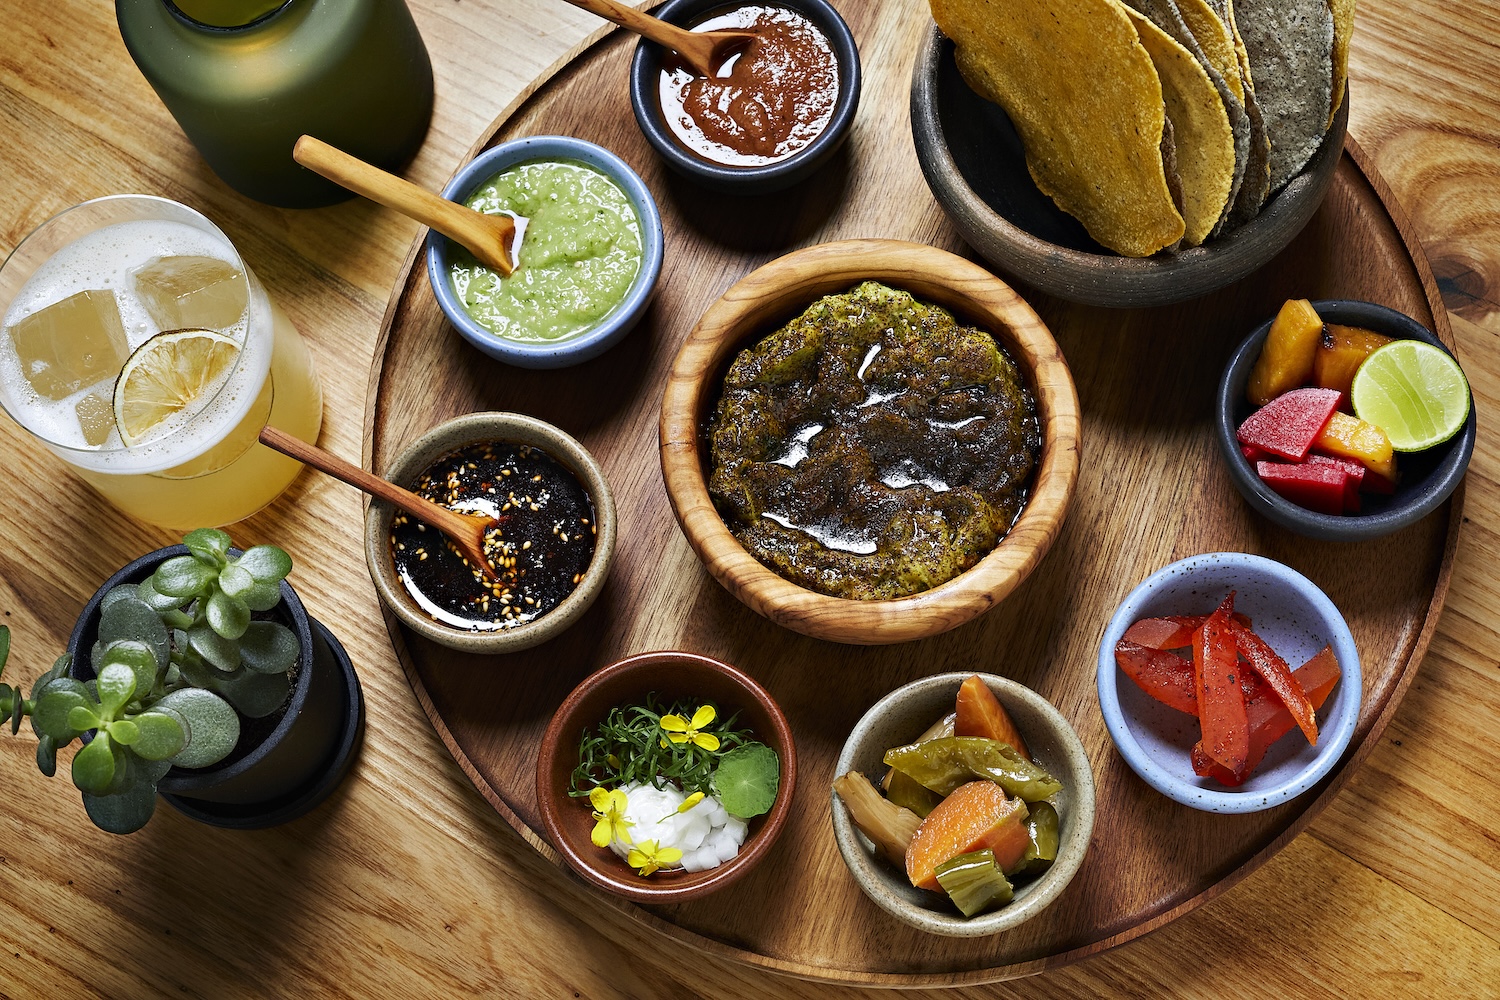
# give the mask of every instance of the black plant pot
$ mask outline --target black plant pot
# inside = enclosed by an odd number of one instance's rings
[[[281,584],[282,600],[276,611],[297,636],[301,647],[298,672],[289,701],[275,729],[257,746],[225,766],[196,770],[172,769],[157,785],[162,798],[187,816],[215,826],[253,830],[284,823],[312,809],[332,792],[346,773],[363,734],[364,706],[359,680],[345,651],[329,630],[311,618],[294,590],[284,580]],[[68,643],[72,676],[85,682],[95,677],[89,654],[97,639],[102,597],[117,585],[145,581],[164,560],[189,553],[186,546],[178,545],[147,554],[117,572],[97,590],[82,612]]]

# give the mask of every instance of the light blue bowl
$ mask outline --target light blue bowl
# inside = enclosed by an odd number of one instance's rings
[[[1350,744],[1362,703],[1362,676],[1357,649],[1344,618],[1328,597],[1305,576],[1282,564],[1257,555],[1228,552],[1194,556],[1169,565],[1150,576],[1126,597],[1106,627],[1098,653],[1097,690],[1105,725],[1120,754],[1138,776],[1162,794],[1191,808],[1220,813],[1250,813],[1283,804],[1311,788],[1332,770]],[[1113,649],[1132,623],[1151,616],[1207,614],[1232,590],[1236,592],[1235,609],[1253,619],[1254,629],[1294,670],[1326,645],[1331,645],[1343,675],[1318,714],[1318,745],[1311,747],[1295,728],[1273,746],[1252,776],[1241,787],[1228,788],[1193,773],[1189,752],[1201,736],[1197,720],[1150,697],[1117,667]]]
[[[644,250],[642,266],[625,299],[594,327],[556,342],[524,342],[498,336],[475,321],[464,308],[449,280],[449,255],[455,244],[440,234],[430,231],[427,243],[427,271],[435,296],[446,317],[463,338],[487,355],[508,364],[531,369],[561,368],[591,360],[610,348],[633,328],[651,301],[661,269],[664,243],[662,225],[656,203],[640,177],[622,159],[597,144],[566,136],[533,136],[507,142],[485,151],[461,169],[442,191],[443,197],[462,203],[487,180],[511,166],[538,160],[559,160],[583,163],[609,176],[627,195],[640,222]]]

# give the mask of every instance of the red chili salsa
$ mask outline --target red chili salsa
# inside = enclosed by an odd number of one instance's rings
[[[774,6],[748,5],[710,18],[694,26],[695,31],[750,29],[757,37],[727,61],[714,79],[697,76],[679,60],[669,56],[660,75],[659,98],[666,124],[684,147],[703,159],[726,166],[763,166],[788,158],[810,145],[829,126],[841,88],[837,60],[827,37],[809,19],[794,11]]]

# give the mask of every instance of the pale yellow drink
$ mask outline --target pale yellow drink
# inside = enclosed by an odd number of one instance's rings
[[[222,234],[198,213],[165,199],[121,196],[87,203],[60,215],[27,238],[0,270],[0,399],[13,417],[71,465],[79,475],[118,508],[142,520],[176,529],[231,523],[253,514],[277,497],[298,474],[301,465],[257,443],[258,431],[267,423],[313,442],[321,426],[321,391],[305,344]],[[150,352],[180,328],[203,330],[226,346],[228,365],[167,418],[141,427],[122,417],[119,371],[129,357]],[[170,295],[146,280],[165,269]],[[206,267],[207,285],[194,285]]]

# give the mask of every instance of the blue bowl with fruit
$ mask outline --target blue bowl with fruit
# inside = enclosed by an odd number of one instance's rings
[[[429,234],[426,251],[428,277],[442,312],[464,339],[490,357],[522,368],[541,369],[565,367],[595,358],[624,338],[648,307],[661,271],[664,238],[657,204],[639,176],[617,155],[595,144],[567,136],[533,136],[506,142],[487,150],[459,170],[441,194],[484,213],[516,216],[518,240],[513,274],[503,277],[480,264],[465,250],[435,231]]]
[[[1293,532],[1322,540],[1357,541],[1384,536],[1416,522],[1441,505],[1460,484],[1472,455],[1477,430],[1472,396],[1458,364],[1443,341],[1411,317],[1379,304],[1350,300],[1290,300],[1276,316],[1249,335],[1230,360],[1218,387],[1216,435],[1235,485],[1253,509]]]

